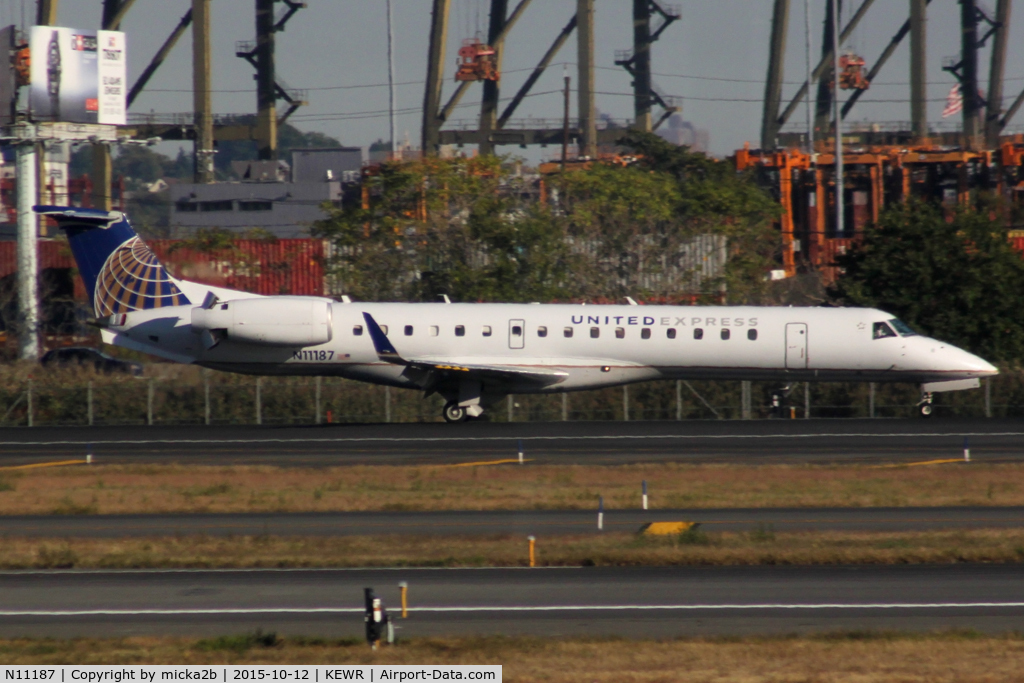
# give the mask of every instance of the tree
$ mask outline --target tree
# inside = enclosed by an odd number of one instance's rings
[[[678,201],[674,209],[678,221],[689,235],[722,235],[728,240],[728,255],[723,272],[719,277],[706,281],[700,296],[704,302],[719,300],[724,290],[730,303],[758,304],[767,302],[769,290],[765,275],[779,259],[780,242],[772,224],[781,212],[779,205],[755,180],[750,173],[736,173],[732,164],[709,158],[705,154],[692,152],[687,147],[675,145],[654,134],[631,132],[621,141],[640,155],[639,167],[655,173],[664,174],[674,179],[677,186]]]
[[[329,266],[343,290],[362,300],[436,300],[441,293],[462,301],[543,301],[568,298],[573,277],[572,260],[559,223],[553,219],[550,211],[530,198],[528,184],[503,170],[501,160],[492,157],[429,159],[412,163],[388,163],[367,179],[368,207],[326,207],[330,217],[312,224],[312,234],[333,240],[338,255]]]
[[[916,200],[886,208],[877,226],[867,231],[861,244],[836,260],[844,273],[829,291],[830,297],[840,304],[876,307],[893,314],[925,334],[953,343],[993,361],[1014,361],[1024,358],[1024,318],[1019,314],[1024,304],[1024,260],[1010,245],[1005,224],[982,211],[960,209],[948,221],[939,207]]]

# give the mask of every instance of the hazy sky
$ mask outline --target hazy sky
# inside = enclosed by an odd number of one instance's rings
[[[710,132],[712,153],[725,156],[747,141],[758,144],[772,5],[771,0],[680,0],[682,19],[667,29],[652,53],[656,87],[663,94],[683,97],[683,117]],[[293,88],[309,89],[309,104],[290,119],[302,130],[317,130],[336,137],[344,144],[364,146],[388,135],[385,0],[311,0],[277,37],[278,77]],[[254,0],[212,0],[214,106],[215,113],[252,113],[256,107],[252,66],[234,55],[235,41],[254,39]],[[431,0],[394,0],[400,139],[406,135],[418,146]],[[631,47],[631,2],[627,0],[596,0],[597,106],[601,112],[620,119],[633,117],[629,77],[614,62],[615,50]],[[501,98],[510,98],[575,10],[575,0],[534,0],[506,42]],[[191,3],[187,0],[138,0],[121,27],[127,34],[130,81],[134,81]],[[942,59],[959,53],[957,0],[934,0],[928,12],[929,119],[938,123],[953,77],[941,70]],[[187,32],[130,111],[185,112],[191,109],[191,32]],[[851,120],[908,121],[908,43],[906,39],[850,116]],[[870,66],[908,15],[908,0],[877,0],[847,46],[866,58]],[[560,119],[563,63],[568,63],[575,84],[576,40],[570,39],[515,116]],[[445,98],[453,91],[456,50],[461,39],[487,30],[488,0],[453,0],[446,64]],[[794,93],[804,76],[804,1],[792,0],[783,101]],[[100,0],[60,0],[59,25],[96,29],[100,19]],[[1008,105],[1024,85],[1024,68],[1019,57],[1024,21],[1011,29],[1005,101]],[[23,13],[34,16],[32,0],[0,0],[0,24],[21,23]],[[813,54],[818,58],[826,0],[811,1]],[[454,118],[470,119],[478,115],[481,87],[474,84]],[[982,79],[988,72],[988,48],[982,52]],[[801,105],[792,122],[803,123],[805,109]],[[531,157],[557,153],[553,149],[532,153]],[[846,17],[854,3],[847,1]]]

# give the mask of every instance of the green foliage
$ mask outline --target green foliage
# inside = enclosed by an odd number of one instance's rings
[[[1024,359],[1024,320],[1019,313],[1024,302],[1024,259],[1010,246],[1004,221],[979,211],[959,209],[949,221],[938,207],[917,201],[890,207],[882,214],[878,226],[868,231],[862,244],[836,260],[845,273],[829,291],[834,301],[849,305],[877,307],[900,318],[923,333],[967,349],[991,361],[1015,361]]]
[[[549,199],[544,203],[537,178],[522,174],[519,164],[491,157],[434,159],[408,164],[386,164],[367,180],[365,207],[326,207],[330,217],[314,224],[312,234],[331,239],[337,248],[331,271],[344,291],[363,300],[434,300],[442,293],[462,301],[620,300],[626,296],[668,301],[703,299],[720,301],[726,288],[733,303],[756,301],[765,289],[764,273],[770,269],[777,241],[770,228],[777,206],[748,177],[735,175],[731,166],[671,145],[654,136],[634,136],[629,142],[645,155],[643,163],[625,167],[602,164],[543,179]],[[728,256],[723,273],[705,273],[705,255],[715,257]]]
[[[679,201],[674,210],[689,234],[722,234],[728,239],[729,255],[724,272],[717,281],[704,289],[704,302],[717,297],[717,289],[728,291],[728,302],[735,304],[768,303],[768,287],[764,277],[779,257],[779,240],[771,222],[780,215],[781,209],[777,202],[757,184],[750,173],[737,174],[731,164],[712,159],[701,153],[693,153],[686,147],[674,145],[654,134],[630,132],[622,142],[642,156],[640,167],[653,172],[671,176],[677,184]]]

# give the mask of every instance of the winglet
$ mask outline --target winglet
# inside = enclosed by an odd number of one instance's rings
[[[406,361],[400,357],[397,351],[393,346],[381,328],[369,313],[364,312],[363,316],[367,326],[368,332],[380,360],[391,363],[405,365]]]

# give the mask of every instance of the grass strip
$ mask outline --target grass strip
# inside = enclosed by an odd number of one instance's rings
[[[505,682],[546,681],[553,683],[649,683],[684,680],[752,683],[788,681],[827,681],[831,683],[860,683],[864,681],[885,681],[945,683],[1019,681],[1024,663],[1024,638],[1020,634],[984,635],[970,630],[923,634],[872,632],[843,632],[804,636],[638,640],[609,638],[470,637],[464,638],[416,638],[373,652],[359,640],[277,636],[271,633],[252,633],[204,639],[140,637],[113,639],[28,639],[0,640],[0,664],[170,664],[175,665],[232,664],[502,664]]]
[[[0,515],[31,514],[116,514],[213,512],[275,512],[382,511],[595,509],[601,495],[608,510],[641,507],[641,482],[647,480],[653,508],[952,506],[997,506],[1024,505],[1024,464],[951,464],[928,467],[896,467],[881,469],[867,465],[700,465],[661,463],[621,466],[506,465],[482,467],[362,466],[327,468],[286,468],[255,466],[194,466],[102,465],[11,471],[0,474]]]
[[[57,568],[261,568],[366,567],[477,567],[529,565],[527,538],[507,535],[476,537],[416,537],[383,535],[339,537],[295,537],[253,536],[225,537],[189,536],[134,539],[6,539],[0,546],[0,569]],[[578,536],[540,536],[537,541],[538,566],[664,566],[890,564],[979,562],[998,563],[1024,562],[1024,530],[1002,529],[879,533],[830,532],[776,533],[768,526],[746,533],[707,533],[698,529],[668,537],[647,537],[624,533]]]

